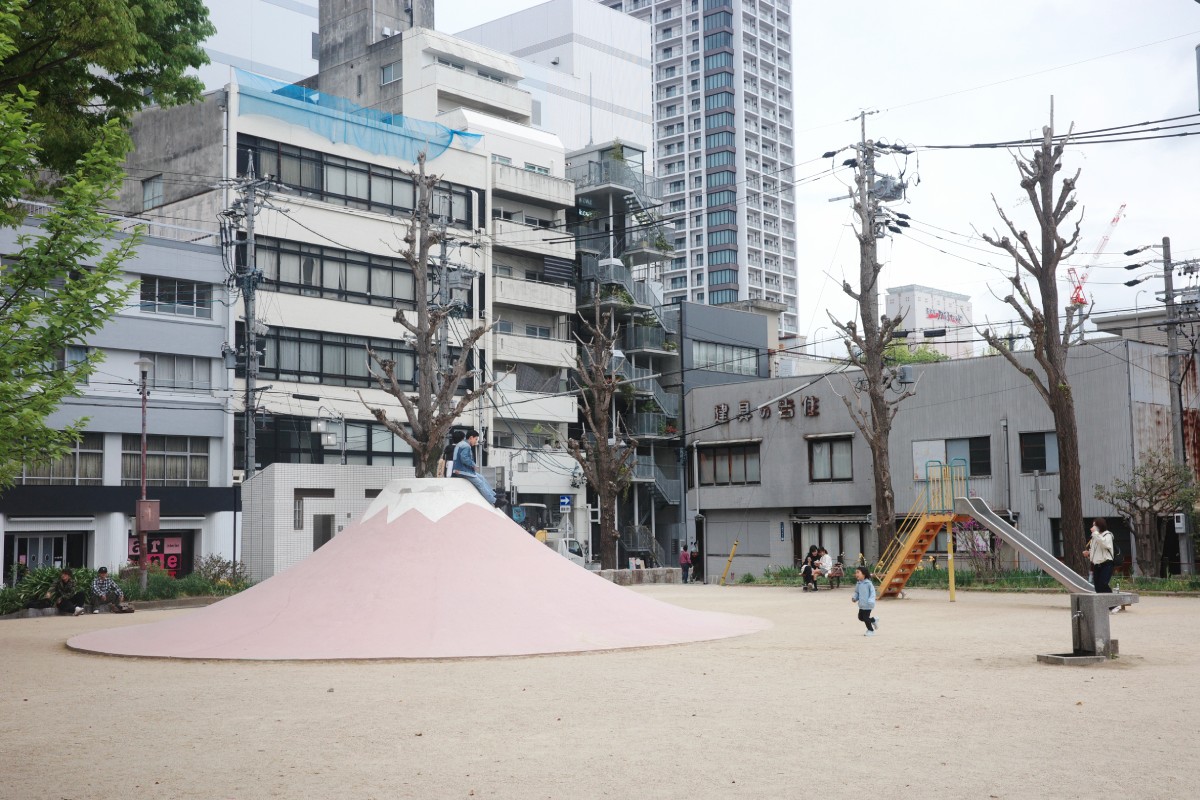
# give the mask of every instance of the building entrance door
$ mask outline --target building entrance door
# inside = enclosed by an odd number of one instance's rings
[[[14,561],[19,563],[23,560],[29,569],[51,566],[61,568],[66,565],[66,536],[60,535],[35,535],[31,536],[15,536],[15,544]]]

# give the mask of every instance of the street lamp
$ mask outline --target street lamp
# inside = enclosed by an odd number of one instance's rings
[[[148,552],[147,531],[159,529],[158,501],[147,501],[147,481],[146,472],[147,450],[147,419],[148,375],[154,364],[153,360],[143,357],[133,362],[139,369],[140,378],[138,386],[141,399],[140,466],[140,498],[136,505],[135,523],[138,538],[139,584],[142,590],[146,589],[148,581]]]

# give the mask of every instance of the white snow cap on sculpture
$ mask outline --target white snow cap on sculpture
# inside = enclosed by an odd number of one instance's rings
[[[476,488],[467,480],[460,478],[439,478],[391,482],[369,506],[360,519],[363,523],[382,510],[387,509],[387,522],[392,522],[410,510],[414,510],[435,523],[453,511],[466,505],[477,505],[507,519],[503,512],[488,504]]]

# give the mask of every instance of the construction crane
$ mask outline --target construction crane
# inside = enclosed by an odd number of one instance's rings
[[[1071,304],[1078,306],[1088,305],[1088,300],[1084,292],[1084,285],[1088,276],[1088,272],[1096,263],[1107,247],[1110,237],[1124,215],[1127,203],[1122,203],[1112,218],[1106,231],[1093,253],[1091,258],[1081,275],[1074,267],[1068,268],[1068,277],[1072,286]]]

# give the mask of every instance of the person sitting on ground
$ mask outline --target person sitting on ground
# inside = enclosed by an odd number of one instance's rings
[[[464,441],[459,442],[455,448],[453,458],[453,476],[466,479],[474,486],[491,506],[496,506],[496,494],[485,478],[478,473],[474,456],[474,447],[478,444],[479,431],[472,429],[466,433]]]
[[[437,470],[437,477],[453,477],[453,465],[454,451],[457,446],[465,437],[462,430],[457,430],[452,433],[450,442],[443,450],[441,457],[439,458]]]
[[[98,571],[91,588],[95,607],[105,603],[114,611],[119,611],[120,604],[124,602],[123,592],[119,585],[109,577],[107,567],[101,566]],[[93,607],[93,613],[99,613],[99,608]]]
[[[35,601],[29,604],[29,608],[48,608],[54,605],[60,613],[72,613],[77,616],[83,613],[86,600],[85,593],[77,588],[71,569],[63,569],[59,577],[41,599]]]

